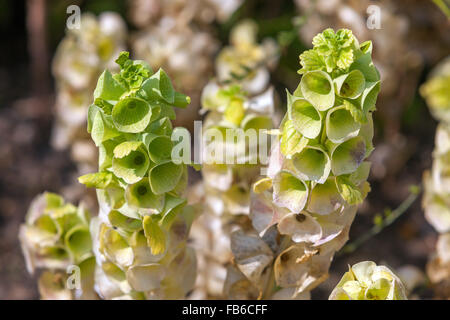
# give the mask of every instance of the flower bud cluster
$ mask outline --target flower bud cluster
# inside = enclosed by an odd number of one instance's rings
[[[93,289],[94,281],[95,259],[92,249],[92,243],[89,229],[90,213],[81,206],[77,207],[69,203],[65,203],[62,197],[53,193],[46,192],[39,195],[33,200],[26,217],[26,222],[20,226],[19,237],[28,272],[32,275],[36,269],[44,270],[39,276],[38,287],[42,299],[56,299],[60,300],[83,299],[95,299],[96,295]],[[69,278],[69,271],[75,271],[73,277],[81,277],[71,282]],[[79,284],[79,287],[70,288],[68,281],[72,284]]]
[[[202,111],[207,112],[202,126],[203,152],[203,164],[202,168],[203,184],[196,192],[203,193],[204,214],[194,224],[193,236],[199,258],[199,275],[195,295],[201,298],[212,297],[223,297],[224,282],[227,274],[227,266],[233,258],[230,248],[230,233],[236,229],[252,229],[248,216],[250,204],[250,187],[260,176],[262,159],[264,155],[266,163],[270,147],[270,136],[266,133],[277,124],[273,88],[267,88],[269,77],[268,65],[275,62],[272,55],[265,49],[266,45],[256,44],[256,27],[254,22],[246,21],[237,25],[231,32],[231,46],[226,47],[220,52],[216,62],[217,78],[209,82],[203,90],[201,99]],[[271,56],[272,61],[266,60]]]
[[[349,268],[349,271],[345,273],[340,281],[330,295],[329,300],[407,300],[405,288],[400,279],[388,268],[384,266],[377,266],[373,261],[365,261],[356,264]]]

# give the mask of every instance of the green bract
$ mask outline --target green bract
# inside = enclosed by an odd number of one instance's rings
[[[33,274],[36,268],[45,270],[41,275],[38,284],[42,299],[92,299],[96,298],[93,288],[93,280],[95,261],[89,229],[90,214],[82,206],[76,207],[71,204],[64,202],[63,198],[56,194],[45,192],[34,199],[27,214],[25,223],[20,228],[19,237],[26,262],[28,272]],[[81,286],[76,289],[70,289],[67,285],[68,277],[73,267],[79,268],[79,282]]]
[[[79,177],[80,182],[96,188],[100,209],[99,217],[94,220],[91,227],[96,248],[97,270],[96,282],[99,294],[104,298],[161,299],[172,299],[183,298],[192,288],[195,277],[184,278],[183,274],[195,271],[196,261],[191,249],[185,246],[194,214],[193,209],[187,205],[183,196],[187,183],[187,169],[184,163],[175,164],[171,159],[173,149],[171,120],[175,117],[173,106],[186,107],[190,98],[175,91],[167,74],[161,69],[154,73],[145,62],[129,60],[127,52],[122,52],[116,61],[121,70],[116,75],[106,71],[100,76],[88,117],[88,130],[99,149],[99,172]],[[83,242],[81,238],[73,248],[76,254],[84,253],[78,248]],[[78,230],[68,239],[80,239],[82,234]]]
[[[341,280],[331,294],[329,298],[331,300],[405,300],[407,299],[404,287],[399,278],[388,268],[384,266],[377,266],[374,262],[368,261],[364,261],[356,264],[349,268],[349,271],[345,273]]]
[[[369,41],[360,46],[350,30],[343,29],[336,32],[328,28],[313,39],[314,48],[300,55],[302,79],[293,94],[287,93],[287,112],[281,125],[278,140],[272,149],[266,178],[256,183],[250,213],[255,228],[264,239],[273,229],[286,237],[273,264],[276,284],[284,290],[293,290],[293,297],[307,292],[315,287],[327,277],[328,269],[335,252],[345,244],[358,204],[362,202],[370,190],[367,180],[371,164],[365,161],[372,150],[373,127],[372,114],[380,88],[379,75],[371,60],[371,45]]]

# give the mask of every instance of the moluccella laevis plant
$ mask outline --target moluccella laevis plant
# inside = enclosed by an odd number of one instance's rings
[[[257,41],[257,34],[258,30],[257,25],[253,20],[244,20],[238,24],[231,30],[230,37],[230,45],[222,49],[217,57],[215,64],[216,76],[219,82],[226,82],[233,78],[238,79],[243,90],[252,94],[260,93],[267,88],[270,78],[269,70],[277,65],[278,59],[278,47],[274,39],[266,38],[260,45]]]
[[[260,177],[261,161],[259,154],[267,155],[268,147],[268,135],[262,131],[271,129],[278,124],[274,104],[274,93],[272,88],[267,88],[269,81],[269,73],[268,66],[277,62],[277,51],[274,45],[270,51],[267,45],[259,45],[256,41],[257,26],[254,22],[247,20],[232,28],[230,39],[233,46],[226,47],[219,53],[216,63],[217,78],[210,81],[202,91],[202,112],[208,112],[203,123],[203,137],[204,155],[202,172],[203,183],[192,188],[190,194],[204,205],[204,213],[193,225],[193,239],[199,260],[199,275],[193,296],[197,298],[216,297],[224,297],[223,289],[228,267],[232,259],[230,247],[230,234],[232,230],[252,228],[249,218],[250,196],[250,186]],[[209,148],[216,149],[220,143],[211,139],[219,129],[225,139],[227,130],[230,136],[245,138],[228,141],[220,147],[223,151],[217,159],[208,159]],[[220,156],[235,155],[234,161],[228,161]],[[252,134],[256,135],[254,140],[249,138],[247,146],[244,140]],[[265,43],[272,43],[269,39]]]
[[[196,273],[196,260],[194,251],[185,245],[194,215],[193,207],[187,206],[183,193],[187,184],[187,167],[184,163],[177,164],[172,159],[172,134],[186,129],[172,127],[171,120],[175,118],[174,106],[185,108],[189,103],[189,97],[174,91],[170,79],[161,68],[155,74],[145,62],[129,60],[127,52],[122,52],[116,61],[120,67],[120,72],[113,75],[107,70],[100,76],[94,95],[94,103],[89,107],[88,130],[99,149],[99,172],[79,177],[80,183],[96,188],[100,210],[99,215],[91,224],[97,265],[96,274],[96,289],[103,299],[183,299],[193,286]]]
[[[194,224],[192,234],[199,258],[199,275],[196,294],[202,297],[222,297],[226,272],[226,267],[230,262],[232,258],[229,239],[231,231],[237,228],[244,229],[252,228],[249,217],[250,201],[250,186],[260,177],[261,163],[260,154],[267,155],[269,147],[268,135],[263,131],[273,129],[275,116],[274,109],[273,89],[269,88],[264,93],[252,97],[242,89],[238,83],[219,85],[212,80],[204,89],[202,99],[203,110],[208,112],[203,123],[203,147],[204,155],[202,171],[203,183],[200,190],[195,190],[203,195],[204,213]],[[211,149],[218,150],[219,148],[224,151],[214,157],[208,158],[211,153]],[[223,134],[224,144],[214,139],[217,133]],[[226,160],[229,155],[233,156],[232,162]]]
[[[92,249],[92,242],[89,228],[90,214],[81,205],[77,207],[69,203],[65,203],[62,197],[56,194],[46,192],[34,198],[27,214],[25,223],[20,226],[19,237],[28,272],[32,275],[36,269],[42,269],[38,282],[38,288],[42,299],[60,300],[83,299],[96,299],[97,297],[93,288],[94,282],[95,259]]]
[[[371,60],[372,45],[370,41],[360,44],[349,29],[341,29],[336,32],[328,28],[313,39],[313,49],[303,52],[300,57],[302,79],[293,94],[287,93],[287,112],[280,126],[279,135],[272,149],[266,177],[254,183],[250,216],[259,236],[240,232],[232,234],[231,244],[236,266],[245,277],[237,276],[228,284],[229,290],[242,293],[242,288],[253,288],[254,295],[264,298],[307,298],[308,292],[326,279],[329,267],[335,252],[341,248],[348,239],[348,233],[359,203],[363,201],[370,189],[367,180],[371,164],[365,160],[372,151],[373,125],[371,112],[375,109],[376,98],[380,88],[379,75]]]
[[[329,300],[406,300],[406,290],[400,279],[388,268],[384,266],[377,266],[373,261],[365,261],[356,264],[349,268],[349,271],[345,273],[340,281],[330,295]]]
[[[127,31],[125,23],[117,13],[102,13],[97,19],[94,15],[87,13],[82,15],[80,21],[80,28],[69,29],[66,36],[59,45],[54,58],[52,67],[56,85],[56,122],[53,129],[52,138],[52,147],[61,150],[70,148],[72,158],[78,165],[81,172],[85,173],[94,170],[97,156],[95,147],[90,140],[86,132],[85,127],[87,112],[98,77],[105,68],[115,68],[114,59],[120,51],[125,50]]]
[[[432,71],[430,79],[422,86],[420,92],[424,96],[433,116],[439,121],[435,138],[435,148],[433,154],[433,164],[430,172],[426,171],[423,176],[425,189],[422,205],[425,211],[425,216],[428,221],[440,234],[437,245],[437,251],[432,257],[427,267],[427,272],[431,281],[436,287],[436,293],[445,298],[450,298],[450,57],[448,57],[442,62]]]

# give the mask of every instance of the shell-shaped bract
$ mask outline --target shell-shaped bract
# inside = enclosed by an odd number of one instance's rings
[[[328,300],[407,300],[405,287],[399,278],[388,268],[384,266],[377,266],[373,261],[365,261],[356,264],[349,268],[349,271],[344,274],[341,280],[332,292]]]
[[[95,259],[92,249],[92,243],[89,229],[90,213],[81,206],[77,207],[64,201],[62,197],[53,193],[46,192],[35,197],[31,204],[24,223],[20,226],[19,237],[28,272],[32,275],[36,269],[44,270],[39,276],[38,287],[42,299],[60,300],[83,299],[97,299],[93,286],[93,282],[95,266]]]
[[[336,30],[328,29],[314,37],[313,48],[301,54],[300,59],[302,79],[293,94],[287,92],[287,112],[280,126],[280,134],[272,148],[266,177],[254,184],[250,214],[254,227],[262,238],[275,227],[281,238],[278,248],[274,251],[275,261],[273,266],[276,285],[284,289],[292,288],[293,292],[305,294],[327,278],[329,266],[335,254],[348,240],[348,233],[359,203],[363,201],[370,189],[367,181],[371,165],[366,160],[372,150],[373,125],[372,117],[379,89],[379,75],[371,60],[372,45],[370,41],[360,44],[349,29]],[[263,298],[269,298],[272,291],[265,291]]]
[[[175,299],[184,298],[194,285],[196,270],[196,260],[194,252],[185,245],[195,214],[193,207],[187,205],[183,195],[187,184],[187,168],[185,163],[173,157],[172,151],[178,144],[172,143],[172,134],[176,129],[179,134],[184,128],[172,128],[171,120],[175,117],[173,106],[184,108],[189,104],[190,98],[174,90],[170,79],[162,68],[155,72],[143,61],[128,59],[128,52],[122,52],[116,61],[120,68],[120,73],[112,74],[107,70],[99,77],[92,104],[89,109],[88,130],[99,150],[99,172],[81,176],[78,181],[88,186],[96,188],[100,211],[98,216],[91,224],[95,253],[97,261],[96,276],[96,289],[102,298],[111,299]],[[190,142],[180,141],[185,144]]]
[[[449,257],[450,251],[448,244],[450,235],[450,93],[450,57],[446,57],[432,72],[430,77],[427,81],[420,89],[421,94],[426,100],[432,114],[439,122],[436,132],[435,139],[435,146],[433,154],[433,162],[431,171],[426,171],[423,176],[424,192],[422,203],[427,221],[441,234],[438,241],[436,253],[433,254],[427,268],[430,279],[436,286],[437,295],[446,298],[450,298],[450,290],[448,290],[450,281],[450,261]]]

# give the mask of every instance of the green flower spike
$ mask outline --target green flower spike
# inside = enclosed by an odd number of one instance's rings
[[[335,99],[335,95],[334,86],[331,78],[326,72],[320,71],[311,71],[304,74],[301,80],[300,85],[302,93],[306,100],[308,100],[312,105],[316,106],[319,111],[326,111],[334,105]]]
[[[116,61],[121,71],[115,74],[105,71],[99,80],[88,120],[88,130],[99,148],[99,172],[80,177],[79,181],[87,186],[96,188],[100,210],[99,216],[91,222],[91,231],[96,250],[96,288],[101,297],[107,299],[182,299],[192,288],[195,274],[196,260],[186,245],[190,227],[195,216],[193,209],[182,196],[187,186],[187,169],[185,164],[176,164],[170,159],[174,143],[171,139],[174,130],[170,120],[176,116],[172,106],[185,108],[190,101],[189,97],[175,91],[167,74],[160,68],[155,74],[145,62],[130,60],[128,52],[122,52]],[[85,233],[73,233],[68,239],[73,240],[72,248],[78,256],[85,253],[78,248]],[[185,263],[181,269],[175,261]],[[188,282],[184,277],[190,277]]]
[[[93,289],[93,280],[95,260],[93,253],[91,236],[89,230],[90,215],[82,206],[77,207],[64,202],[63,198],[56,194],[45,192],[34,199],[27,214],[25,223],[20,228],[19,237],[26,262],[27,270],[32,275],[37,268],[43,270],[39,279],[38,286],[42,299],[96,299],[97,297]],[[66,287],[68,276],[66,269],[74,266],[78,267],[80,271],[80,280],[81,288],[72,290]]]
[[[115,147],[113,152],[112,167],[113,172],[118,178],[122,178],[126,183],[131,184],[135,183],[144,177],[148,170],[150,163],[147,150],[143,142],[135,141],[126,141]]]
[[[439,123],[436,130],[435,139],[435,145],[433,153],[433,163],[430,171],[425,171],[423,176],[424,192],[422,203],[425,213],[426,220],[439,232],[439,236],[436,246],[436,250],[432,255],[427,265],[427,274],[437,294],[443,297],[449,297],[448,291],[441,289],[446,287],[450,278],[449,268],[450,262],[449,256],[450,232],[450,97],[449,93],[450,87],[450,57],[447,57],[433,69],[427,82],[421,86],[420,92],[425,99],[432,115]]]
[[[374,262],[368,261],[364,261],[356,264],[349,268],[349,271],[345,273],[341,280],[331,294],[328,300],[407,300],[404,286],[399,279],[391,270],[384,266],[377,266]]]
[[[203,285],[195,291],[214,297],[234,297],[242,294],[247,296],[254,292],[253,287],[261,279],[269,274],[263,272],[272,259],[272,254],[269,247],[255,235],[247,236],[243,231],[234,235],[233,230],[246,228],[251,225],[249,217],[250,201],[250,186],[259,177],[261,170],[261,154],[270,149],[270,138],[268,131],[272,129],[275,120],[273,88],[269,88],[255,96],[247,85],[253,79],[258,80],[259,76],[253,77],[255,69],[251,69],[247,78],[219,84],[212,80],[205,88],[202,95],[202,107],[208,113],[203,124],[203,140],[206,146],[213,146],[214,150],[223,149],[225,156],[234,155],[232,161],[225,163],[209,163],[202,166],[203,183],[199,196],[204,199],[205,211],[194,226],[196,230],[193,240],[197,247],[199,256],[203,262],[200,266],[199,276]],[[307,187],[299,180],[301,187],[287,180],[279,194],[279,202],[287,202],[291,194],[302,193],[307,197]],[[244,274],[250,278],[246,284],[228,285],[235,280],[229,273],[224,280],[222,274],[230,272],[229,265],[233,255],[236,263],[236,273]],[[211,142],[207,133],[217,129],[224,133],[235,135],[238,139],[227,139],[226,143]],[[261,254],[258,250],[265,250]],[[242,47],[246,50],[253,49]]]
[[[333,256],[347,241],[350,228],[359,204],[364,200],[370,190],[368,179],[371,164],[365,161],[373,149],[373,125],[372,114],[380,88],[379,75],[371,60],[372,47],[370,42],[365,42],[361,46],[350,30],[342,29],[335,32],[330,28],[313,38],[313,49],[303,52],[300,57],[302,79],[293,94],[287,93],[287,112],[280,126],[278,138],[272,149],[266,177],[254,184],[250,212],[253,226],[262,238],[278,253],[271,265],[275,278],[275,284],[265,284],[264,299],[277,295],[275,290],[269,290],[271,285],[291,293],[293,297],[303,296],[326,279]],[[276,237],[281,237],[281,246],[269,242]],[[378,282],[370,293],[374,296],[382,294],[376,291]]]

